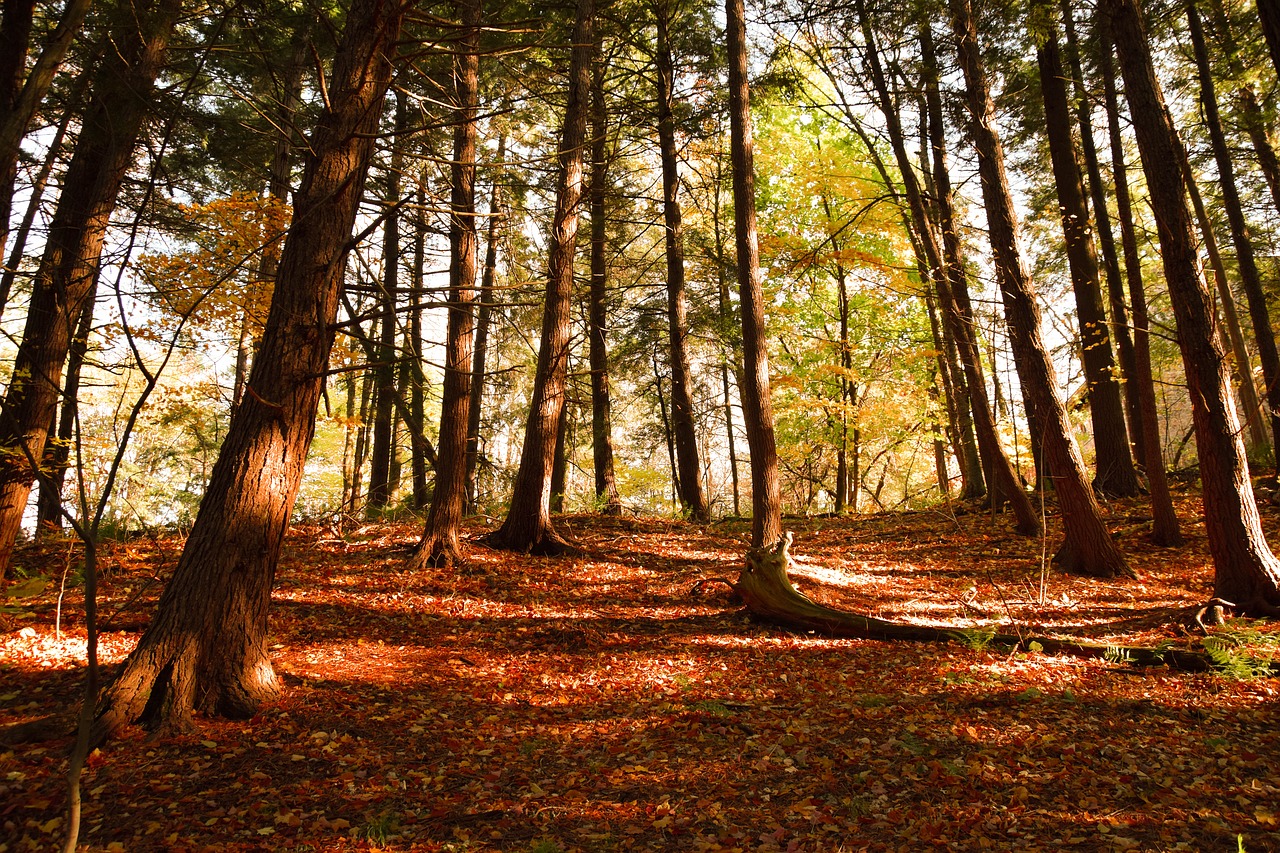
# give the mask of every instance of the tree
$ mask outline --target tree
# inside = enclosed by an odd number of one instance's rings
[[[184,726],[194,709],[244,718],[279,690],[267,647],[267,613],[274,573],[311,439],[331,346],[347,254],[391,71],[390,54],[408,6],[387,0],[356,0],[349,11],[327,90],[327,104],[312,135],[302,181],[294,197],[294,216],[283,250],[260,354],[249,376],[246,403],[236,410],[185,548],[150,625],[101,700],[96,726],[100,738],[133,721]]]
[[[729,68],[730,136],[736,247],[744,366],[740,376],[743,416],[751,456],[752,502],[752,544],[761,547],[777,542],[782,534],[780,485],[773,420],[762,284],[759,265],[759,245],[756,220],[753,131],[750,104],[744,0],[726,0],[727,38]]]
[[[679,198],[680,180],[676,143],[676,125],[673,105],[675,76],[669,32],[673,17],[673,0],[656,0],[654,7],[657,31],[656,50],[657,114],[663,193],[664,237],[667,266],[667,304],[671,382],[671,414],[678,465],[677,489],[682,507],[696,520],[709,520],[709,509],[702,484],[691,388],[692,381],[687,348],[688,331],[682,214]]]
[[[1068,571],[1100,577],[1133,575],[1102,521],[1101,512],[1084,472],[1083,464],[1059,390],[1054,368],[1041,336],[1041,321],[1036,292],[1021,256],[1016,219],[1005,168],[1002,143],[993,121],[993,105],[969,0],[949,0],[951,19],[965,80],[970,119],[969,130],[978,155],[980,175],[996,274],[1003,300],[1006,320],[1034,423],[1043,429],[1043,450],[1063,514],[1064,540],[1054,558]]]
[[[0,418],[0,571],[6,571],[34,479],[31,463],[44,457],[73,330],[97,278],[101,250],[120,189],[132,161],[136,141],[149,109],[149,97],[163,62],[170,34],[181,4],[176,0],[157,0],[154,5],[135,6],[121,24],[118,49],[104,56],[84,123],[68,168],[35,279],[26,323]]]
[[[475,188],[480,36],[482,20],[481,0],[456,0],[462,27],[455,55],[455,105],[451,203],[449,307],[445,367],[435,484],[423,536],[412,561],[415,566],[451,565],[460,558],[458,534],[466,499],[466,455],[472,375],[475,286],[478,249],[477,242]]]
[[[1182,167],[1181,146],[1155,73],[1142,15],[1135,0],[1103,0],[1100,7],[1109,17],[1159,237],[1162,264],[1177,323],[1178,336],[1192,408],[1200,467],[1206,535],[1215,566],[1214,594],[1243,614],[1273,616],[1280,614],[1280,566],[1266,542],[1248,474],[1248,465],[1238,423],[1230,398],[1230,383],[1225,357],[1215,331],[1214,302],[1199,273],[1198,249],[1186,200],[1186,174]]]
[[[563,554],[572,546],[555,530],[550,517],[551,485],[557,435],[565,400],[571,333],[574,258],[578,228],[578,210],[583,194],[584,149],[591,83],[591,55],[593,48],[594,0],[578,0],[572,40],[568,95],[559,146],[555,209],[551,232],[547,280],[535,381],[513,493],[504,524],[483,539],[494,548],[550,556]]]

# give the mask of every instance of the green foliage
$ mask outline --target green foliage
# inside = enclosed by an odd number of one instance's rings
[[[995,627],[983,626],[976,626],[971,628],[961,629],[956,632],[958,638],[967,648],[977,651],[986,650],[997,634]]]
[[[399,819],[393,812],[384,812],[370,819],[356,831],[358,837],[365,839],[374,844],[381,845],[385,844],[399,832]]]
[[[1263,623],[1244,620],[1233,620],[1231,624],[1221,627],[1202,639],[1201,644],[1219,675],[1236,680],[1249,680],[1270,675],[1275,671],[1277,651],[1280,647],[1280,634],[1260,630]]]

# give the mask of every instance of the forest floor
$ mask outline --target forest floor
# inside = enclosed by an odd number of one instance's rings
[[[288,537],[271,614],[272,652],[286,690],[252,721],[201,720],[190,735],[154,737],[134,730],[90,757],[82,839],[92,851],[206,850],[581,851],[1131,850],[1280,851],[1280,696],[1275,679],[1135,668],[1125,663],[982,648],[979,629],[970,643],[922,644],[826,639],[753,622],[721,585],[691,593],[700,578],[738,576],[748,527],[739,521],[702,526],[665,519],[574,517],[560,522],[583,546],[579,557],[525,558],[468,545],[469,564],[459,572],[408,573],[402,564],[418,533],[416,524],[296,527]],[[1140,578],[1105,582],[1041,572],[1055,541],[1013,537],[1007,521],[959,508],[846,519],[790,519],[799,589],[828,604],[883,618],[968,629],[1005,622],[1121,644],[1173,642],[1199,648],[1200,638],[1178,626],[1212,589],[1197,496],[1187,494],[1179,505],[1189,545],[1177,551],[1147,545],[1145,506],[1139,501],[1112,503],[1109,522]],[[68,592],[56,626],[57,581],[76,550],[69,543],[45,542],[18,552],[25,571],[52,577],[50,590],[14,584],[0,610],[0,726],[73,709],[83,685],[84,636],[78,592]],[[0,851],[51,850],[62,843],[67,739],[0,748]],[[134,644],[182,545],[178,537],[140,537],[108,545],[104,557],[102,654],[110,670]],[[1280,527],[1280,510],[1263,508],[1272,534]]]

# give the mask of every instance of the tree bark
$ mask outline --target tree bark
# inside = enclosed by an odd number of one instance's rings
[[[494,548],[550,556],[566,553],[573,546],[555,530],[550,517],[551,480],[558,424],[565,401],[568,359],[571,342],[573,283],[573,263],[578,231],[578,210],[583,195],[584,147],[591,86],[591,55],[593,47],[594,0],[577,0],[569,76],[569,90],[558,158],[559,166],[539,355],[524,441],[510,505],[503,525],[484,538]]]
[[[1073,141],[1068,98],[1055,25],[1046,24],[1036,51],[1049,150],[1079,326],[1081,357],[1084,370],[1094,440],[1096,475],[1093,486],[1106,496],[1134,496],[1140,491],[1131,455],[1116,368],[1100,284],[1100,271],[1090,225],[1090,219]]]
[[[607,278],[607,216],[606,205],[608,184],[607,117],[604,56],[597,41],[593,59],[592,73],[590,217],[591,223],[591,271],[588,313],[588,354],[591,378],[593,467],[596,499],[603,514],[614,516],[622,514],[622,506],[617,489],[614,469],[608,351]]]
[[[471,400],[469,410],[466,477],[468,492],[468,513],[477,513],[480,495],[477,474],[480,444],[481,413],[486,372],[487,345],[491,314],[493,309],[498,253],[498,227],[504,215],[500,190],[500,177],[495,177],[491,192],[485,264],[481,279],[472,365]],[[504,132],[499,137],[496,157],[499,169],[504,168],[507,140]]]
[[[356,0],[350,9],[327,89],[329,96],[310,141],[305,172],[294,198],[294,214],[282,255],[261,350],[250,376],[245,403],[236,411],[185,548],[153,620],[100,702],[96,730],[99,739],[134,721],[186,726],[194,709],[245,719],[279,690],[267,647],[267,611],[279,552],[300,482],[329,358],[347,253],[391,72],[391,57],[407,5],[385,0]]]
[[[409,419],[415,434],[423,434],[426,421],[426,386],[423,362],[423,308],[426,253],[426,175],[424,170],[418,170],[416,195],[417,205],[412,221],[414,230],[411,281],[411,303],[409,322],[407,351],[410,358]],[[415,440],[410,456],[413,507],[420,511],[429,508],[431,497],[427,482],[428,462]]]
[[[1260,26],[1265,38],[1275,71],[1280,77],[1280,0],[1256,0],[1256,6],[1260,21]]]
[[[475,193],[480,39],[482,19],[482,0],[455,0],[462,27],[455,53],[455,107],[451,189],[449,310],[435,483],[423,536],[411,563],[415,567],[451,565],[460,560],[459,530],[466,502],[466,457],[473,360],[475,286],[478,256]]]
[[[132,163],[136,140],[149,110],[149,100],[180,5],[179,0],[159,0],[154,6],[138,6],[120,33],[118,49],[104,59],[46,239],[44,251],[36,273],[26,323],[0,417],[0,574],[6,572],[34,478],[29,460],[42,459],[56,405],[73,328],[96,280],[103,243],[122,183]]]
[[[1099,37],[1098,69],[1103,81],[1116,201],[1134,329],[1135,372],[1133,380],[1137,387],[1142,413],[1144,462],[1153,512],[1152,543],[1164,546],[1180,546],[1184,542],[1170,492],[1164,462],[1150,351],[1149,319],[1137,239],[1130,198],[1116,84],[1112,62],[1112,48],[1108,17],[1103,14],[1097,14]]]
[[[1214,330],[1215,321],[1212,298],[1200,275],[1197,245],[1185,199],[1186,177],[1181,164],[1180,145],[1155,74],[1141,12],[1135,0],[1103,0],[1100,7],[1109,15],[1160,241],[1162,263],[1177,323],[1178,341],[1186,373],[1197,441],[1207,539],[1215,567],[1215,596],[1234,603],[1239,613],[1273,616],[1280,612],[1280,565],[1266,543],[1248,475],[1248,466],[1230,394],[1230,383],[1224,355]]]
[[[1083,465],[1059,391],[1052,362],[1041,337],[1041,321],[1034,286],[1024,266],[1018,240],[1017,225],[1004,164],[1002,143],[992,121],[994,111],[969,0],[948,0],[965,82],[970,115],[970,134],[976,148],[995,267],[1015,357],[1021,367],[1028,407],[1043,430],[1043,450],[1063,516],[1064,540],[1054,559],[1067,571],[1098,577],[1129,576],[1133,575],[1106,528]]]
[[[671,0],[655,0],[654,9],[657,24],[656,67],[658,131],[663,190],[664,235],[667,272],[667,304],[671,385],[671,411],[679,470],[679,492],[682,508],[691,518],[701,521],[709,520],[709,510],[702,482],[693,406],[691,370],[687,348],[688,332],[682,213],[679,197],[680,180],[673,108],[674,67],[668,32],[671,14]]]
[[[1280,358],[1256,261],[1252,237],[1245,219],[1235,179],[1234,166],[1221,122],[1205,37],[1194,2],[1187,2],[1185,6],[1189,31],[1195,55],[1200,86],[1200,100],[1219,176],[1223,206],[1230,228],[1237,259],[1237,268],[1248,305],[1254,331],[1254,337],[1262,369],[1267,406],[1270,416],[1272,444],[1280,458]]]
[[[771,398],[769,368],[756,219],[753,132],[750,110],[745,14],[743,0],[726,0],[732,176],[734,201],[737,268],[742,323],[744,368],[740,377],[743,414],[751,457],[753,519],[752,542],[757,546],[776,541],[781,534],[781,494]]]

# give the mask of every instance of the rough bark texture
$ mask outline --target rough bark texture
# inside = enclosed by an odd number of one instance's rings
[[[1145,467],[1153,515],[1151,539],[1157,545],[1177,546],[1183,543],[1179,522],[1170,492],[1164,462],[1150,351],[1149,320],[1136,231],[1128,187],[1127,170],[1112,57],[1112,48],[1108,17],[1100,14],[1098,18],[1099,42],[1098,67],[1103,80],[1117,212],[1125,261],[1125,269],[1134,327],[1135,373],[1132,381],[1136,384],[1142,412],[1142,423],[1145,434],[1143,463]]]
[[[726,0],[732,175],[737,256],[736,264],[739,288],[744,366],[739,378],[744,420],[751,458],[753,520],[751,541],[757,546],[776,541],[781,534],[781,493],[773,418],[756,218],[753,131],[750,109],[745,14],[743,0]]]
[[[97,724],[99,738],[136,720],[184,726],[194,709],[245,718],[279,690],[267,648],[267,610],[281,544],[301,479],[329,357],[345,262],[392,65],[386,54],[398,36],[405,5],[385,0],[358,0],[352,5],[334,63],[328,103],[311,138],[305,173],[295,197],[292,224],[284,246],[261,351],[250,375],[245,403],[236,411],[186,546],[149,627],[102,699]]]
[[[475,287],[478,255],[475,194],[480,37],[482,14],[482,0],[458,0],[456,5],[463,29],[455,53],[455,100],[450,232],[451,255],[447,336],[435,483],[422,539],[412,561],[415,566],[451,564],[460,559],[459,530],[466,502],[466,456],[473,361]]]
[[[682,213],[679,197],[680,181],[673,107],[674,68],[668,30],[672,13],[670,0],[658,0],[654,6],[657,23],[656,67],[658,132],[663,190],[664,235],[667,273],[667,304],[671,385],[671,411],[679,472],[679,492],[682,509],[694,520],[709,520],[709,509],[703,487],[693,407],[691,370],[688,352],[688,332]]]
[[[1040,85],[1045,112],[1046,130],[1079,327],[1081,357],[1086,382],[1094,442],[1096,475],[1093,486],[1106,495],[1129,496],[1139,494],[1139,484],[1132,462],[1118,377],[1101,290],[1100,271],[1071,128],[1070,111],[1056,29],[1050,27],[1037,49]]]
[[[1270,416],[1272,444],[1280,461],[1280,359],[1258,268],[1251,234],[1245,218],[1235,178],[1235,171],[1230,150],[1222,126],[1204,33],[1194,3],[1188,1],[1186,8],[1189,30],[1196,59],[1200,86],[1200,100],[1217,167],[1224,211],[1228,221],[1236,254],[1238,273],[1247,301],[1263,376],[1265,395]]]
[[[64,182],[64,187],[47,233],[45,248],[34,279],[26,324],[0,418],[0,574],[6,572],[34,479],[29,460],[41,460],[53,419],[73,329],[97,277],[102,246],[119,190],[132,161],[136,140],[149,108],[150,96],[165,55],[168,39],[181,4],[176,0],[160,0],[155,5],[137,7],[131,25],[123,27],[117,42],[119,50],[105,57]]]
[[[1259,17],[1260,23],[1277,76],[1280,76],[1280,0],[1256,0],[1256,6]]]
[[[1027,398],[1026,402],[1042,432],[1043,451],[1059,502],[1064,528],[1064,541],[1055,558],[1067,571],[1099,577],[1133,575],[1102,521],[1101,511],[1087,478],[1058,387],[1053,365],[1041,336],[1041,320],[1034,287],[1024,265],[1018,241],[1017,224],[1004,165],[1003,147],[993,122],[994,111],[969,0],[950,0],[952,21],[965,80],[970,116],[970,133],[977,151],[990,239],[1010,337]]]
[[[593,37],[594,0],[578,0],[569,75],[569,90],[561,139],[555,210],[550,241],[549,266],[536,374],[522,451],[508,513],[502,526],[484,538],[494,548],[544,555],[561,555],[571,547],[568,541],[556,532],[550,518],[551,483],[558,427],[565,400],[567,365],[571,343],[573,284],[573,263],[578,231],[578,210],[583,194],[584,149],[590,96]]]
[[[607,118],[604,59],[597,43],[593,59],[592,76],[590,217],[591,223],[591,272],[588,311],[588,353],[591,379],[593,468],[596,499],[602,512],[607,515],[618,515],[623,511],[617,489],[614,470],[608,348],[607,282],[607,215],[606,210],[608,169]]]
[[[1215,327],[1213,300],[1199,273],[1198,249],[1185,199],[1186,186],[1176,131],[1167,111],[1155,73],[1140,10],[1135,0],[1103,0],[1101,6],[1109,16],[1160,240],[1162,264],[1174,310],[1195,425],[1207,539],[1215,567],[1215,596],[1235,604],[1241,613],[1276,616],[1280,602],[1280,565],[1267,546],[1249,478],[1244,448],[1230,395],[1230,381]]]

